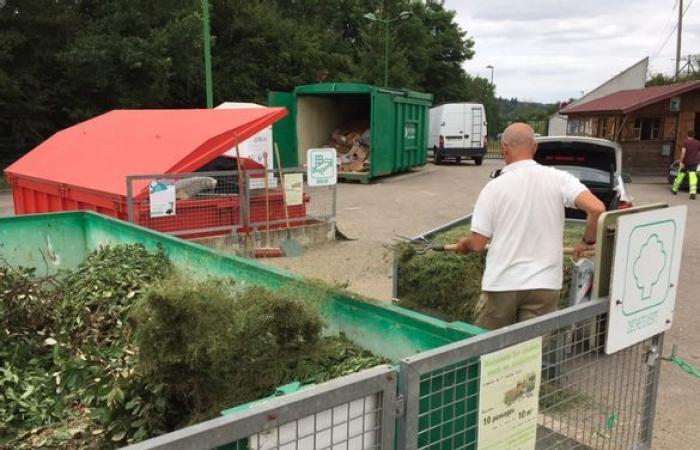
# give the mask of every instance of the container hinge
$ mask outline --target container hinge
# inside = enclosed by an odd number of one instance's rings
[[[660,357],[658,349],[658,346],[654,345],[652,345],[648,351],[646,357],[646,364],[651,367],[652,367],[656,366],[657,360],[662,357]]]
[[[405,400],[404,396],[400,395],[396,397],[394,404],[394,409],[396,417],[401,417],[404,415],[405,411]]]

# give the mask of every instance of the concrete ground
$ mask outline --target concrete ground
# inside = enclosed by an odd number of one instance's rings
[[[0,190],[0,217],[4,217],[13,214],[13,208],[12,203],[11,192],[7,190]]]
[[[380,179],[369,185],[339,184],[337,219],[339,229],[353,240],[333,243],[307,250],[302,257],[271,259],[267,262],[313,278],[345,284],[353,291],[386,301],[390,301],[392,288],[391,270],[392,258],[386,246],[391,244],[395,236],[413,236],[471,212],[480,189],[488,180],[491,171],[502,166],[502,161],[487,161],[479,168],[470,162],[454,165],[435,166],[429,163],[426,167],[407,174]],[[668,355],[673,344],[677,344],[680,356],[693,365],[700,366],[700,295],[700,278],[696,274],[700,268],[700,201],[690,202],[686,195],[672,196],[662,178],[645,178],[628,185],[637,205],[654,202],[689,205],[682,270],[679,287],[674,326],[666,336],[664,353]],[[694,379],[669,362],[664,362],[662,372],[654,431],[654,449],[692,449],[700,447],[695,429],[700,415],[700,380]],[[0,192],[0,218],[12,212],[9,192]]]
[[[387,248],[395,236],[414,236],[471,212],[480,189],[488,180],[491,171],[502,166],[502,161],[485,161],[483,166],[477,167],[470,162],[454,165],[435,166],[429,163],[425,168],[407,174],[380,179],[370,185],[350,184],[339,184],[337,219],[338,229],[355,240],[335,243],[308,250],[302,257],[271,259],[267,262],[307,276],[348,285],[349,289],[368,296],[390,301],[392,289],[391,268],[392,257]],[[677,344],[680,356],[693,365],[700,366],[700,295],[700,278],[696,274],[700,266],[700,200],[691,203],[686,195],[672,196],[663,178],[639,178],[627,187],[638,205],[655,202],[689,205],[682,270],[675,314],[675,323],[665,340],[665,354],[669,354],[673,344]],[[654,449],[690,449],[699,448],[695,427],[700,416],[700,381],[692,378],[670,362],[663,362],[654,433]]]

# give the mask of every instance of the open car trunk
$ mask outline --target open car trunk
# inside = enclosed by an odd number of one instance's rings
[[[614,147],[588,142],[582,142],[561,140],[559,141],[539,142],[537,151],[534,158],[539,164],[555,167],[573,174],[597,196],[606,206],[607,210],[616,209],[620,196],[615,187],[617,182],[618,175],[619,159]],[[585,212],[575,209],[567,209],[566,218],[585,218]]]

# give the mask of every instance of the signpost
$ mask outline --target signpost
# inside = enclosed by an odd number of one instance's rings
[[[307,153],[307,180],[310,187],[335,185],[337,182],[337,161],[336,150],[333,148],[318,148],[314,149],[309,149]]]
[[[481,357],[479,397],[478,440],[478,450],[490,450],[513,449],[520,450],[535,449],[537,429],[538,404],[542,367],[542,337],[538,337]]]
[[[618,218],[615,236],[615,253],[610,293],[610,307],[607,325],[606,353],[611,354],[669,329],[672,323],[680,266],[687,211],[687,206],[677,206],[622,216]]]
[[[175,215],[176,211],[176,188],[174,182],[171,180],[155,180],[150,182],[149,188],[150,217],[161,217]]]

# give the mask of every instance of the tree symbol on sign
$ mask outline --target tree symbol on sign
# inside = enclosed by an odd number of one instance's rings
[[[647,240],[640,250],[640,252],[634,264],[633,271],[635,278],[637,287],[642,291],[642,299],[645,300],[651,297],[653,288],[658,282],[662,272],[666,264],[666,253],[664,250],[663,243],[659,240],[657,235],[653,234]]]

